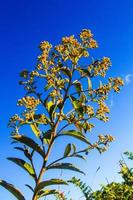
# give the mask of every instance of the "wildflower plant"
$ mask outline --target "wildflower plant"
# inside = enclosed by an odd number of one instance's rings
[[[117,94],[120,90],[120,87],[123,86],[123,82],[120,77],[114,78],[109,78],[106,84],[102,83],[101,78],[105,78],[106,73],[111,66],[111,60],[107,57],[103,57],[102,59],[96,60],[89,55],[89,51],[98,47],[98,43],[94,40],[93,35],[90,30],[85,29],[80,32],[78,40],[73,35],[68,37],[63,37],[61,43],[53,47],[48,41],[41,42],[40,46],[41,54],[38,59],[35,69],[33,71],[23,70],[20,74],[21,79],[20,84],[25,88],[25,96],[18,100],[18,106],[25,108],[21,114],[22,115],[15,114],[9,121],[9,125],[12,129],[11,139],[18,145],[14,149],[24,152],[25,159],[11,157],[7,158],[22,168],[32,177],[35,184],[34,187],[26,185],[33,193],[32,200],[37,200],[48,195],[61,194],[57,189],[49,189],[46,186],[62,184],[67,185],[67,181],[65,180],[55,178],[49,180],[45,180],[44,175],[47,171],[57,169],[63,169],[72,170],[77,172],[84,173],[83,171],[71,163],[65,162],[66,158],[74,158],[85,159],[85,157],[91,150],[96,149],[101,153],[107,150],[108,144],[114,140],[113,136],[106,134],[99,134],[97,141],[91,142],[89,139],[89,132],[94,130],[95,125],[91,120],[97,119],[106,123],[109,120],[108,115],[110,111],[106,103],[109,94],[113,89]],[[56,153],[53,149],[54,143],[64,137],[71,138],[69,143],[67,143],[65,148],[58,159],[54,159],[53,155],[53,161],[49,161],[49,156]],[[10,191],[17,199],[22,200],[26,199],[22,193],[12,185],[1,179],[0,185]],[[42,163],[40,165],[39,174],[37,172],[33,157],[37,154],[42,158]],[[28,133],[23,133],[23,126],[29,126],[35,137],[29,137]],[[84,144],[83,148],[79,147],[73,141],[73,137]],[[82,61],[82,58],[86,58],[86,61],[90,64],[81,65]],[[93,84],[93,80],[95,77],[98,84]]]

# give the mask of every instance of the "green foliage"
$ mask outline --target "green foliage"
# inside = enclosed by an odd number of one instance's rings
[[[25,200],[25,199],[22,193],[16,188],[11,184],[10,184],[3,180],[0,180],[0,185],[6,189],[11,193],[12,193],[15,198],[16,196],[16,199],[21,200]]]
[[[109,120],[108,115],[110,111],[105,102],[108,98],[109,93],[113,90],[118,93],[120,91],[120,87],[124,85],[123,81],[120,77],[108,79],[106,84],[93,84],[93,78],[99,77],[104,78],[108,70],[111,66],[111,61],[107,56],[95,61],[89,54],[89,50],[97,48],[98,46],[97,42],[93,39],[93,35],[90,30],[85,29],[80,32],[78,40],[73,36],[63,37],[61,43],[53,47],[49,42],[45,41],[40,44],[41,55],[37,58],[37,63],[34,70],[30,71],[25,69],[20,74],[21,79],[20,84],[25,88],[25,96],[18,100],[17,105],[24,108],[20,115],[16,114],[9,119],[9,126],[12,130],[11,137],[14,143],[18,145],[14,149],[23,152],[23,158],[7,158],[26,171],[29,175],[33,177],[34,183],[34,188],[26,184],[29,189],[33,191],[32,200],[37,200],[42,197],[49,195],[55,195],[61,196],[61,192],[56,189],[45,189],[45,185],[58,184],[66,184],[65,180],[59,180],[55,179],[47,181],[43,180],[44,174],[50,170],[55,169],[66,169],[84,174],[85,173],[72,163],[66,163],[65,159],[74,157],[84,159],[91,150],[96,149],[101,153],[107,150],[109,143],[113,141],[114,138],[110,135],[100,133],[96,141],[90,141],[88,137],[90,132],[96,126],[92,122],[92,120],[96,119],[106,122]],[[54,160],[54,155],[52,161],[49,162],[49,155],[54,154],[53,147],[56,141],[60,139],[60,135],[69,138],[69,143],[66,139],[66,147],[63,151],[58,159]],[[40,165],[39,173],[36,169],[34,158],[35,154],[41,155],[42,161]],[[25,126],[29,126],[33,136],[29,137],[28,133],[22,134]],[[83,148],[79,149],[76,142],[74,143],[70,141],[77,138],[78,142],[83,142]],[[84,57],[88,60],[88,65],[82,66],[79,61]],[[41,187],[41,190],[36,190]]]
[[[89,198],[90,195],[91,190],[92,191],[90,187],[88,186],[87,185],[87,184],[82,181],[81,180],[76,178],[77,177],[72,177],[72,179],[67,182],[69,183],[71,183],[74,184],[77,188],[81,189],[80,190],[83,194],[86,200],[90,200],[90,196]]]

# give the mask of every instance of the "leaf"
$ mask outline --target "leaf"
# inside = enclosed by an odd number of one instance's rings
[[[51,179],[49,180],[43,181],[37,185],[34,191],[35,193],[36,194],[45,187],[52,185],[68,185],[67,182],[61,179]]]
[[[22,193],[16,188],[14,188],[16,187],[11,184],[6,182],[7,181],[1,180],[0,181],[0,185],[6,189],[11,193],[15,196],[13,197],[16,197],[16,199],[21,200],[25,200],[25,199]]]
[[[92,90],[92,83],[89,77],[87,77],[88,83],[88,89],[91,90]]]
[[[27,186],[34,194],[34,190],[30,185],[26,184],[24,185]]]
[[[81,115],[83,115],[83,107],[82,102],[81,102],[74,97],[72,96],[69,97],[75,110]]]
[[[70,154],[71,150],[71,144],[70,143],[68,144],[67,145],[64,153],[64,157],[66,157]]]
[[[37,137],[39,137],[41,133],[39,128],[38,127],[36,123],[32,123],[34,124],[30,124],[30,126],[32,130],[36,136]]]
[[[51,138],[51,129],[46,132],[43,132],[43,139],[46,144],[50,144]]]
[[[14,147],[14,149],[24,152],[26,150],[20,147]]]
[[[47,108],[49,112],[52,105],[53,107],[54,103],[51,101],[50,100],[47,104]]]
[[[60,193],[56,190],[55,189],[51,190],[41,190],[38,194],[37,196],[40,198],[46,196],[55,194],[59,194]]]
[[[76,145],[74,144],[72,144],[73,150],[75,154],[76,151]]]
[[[90,145],[89,141],[87,139],[81,132],[74,130],[69,130],[67,131],[63,131],[59,136],[58,134],[58,138],[60,136],[65,136],[65,135],[73,137],[82,141]]]
[[[70,79],[72,75],[72,74],[70,70],[68,70],[70,69],[66,67],[62,67],[61,69],[60,67],[60,71],[64,72],[62,73],[68,76]]]
[[[47,168],[48,169],[63,169],[75,171],[80,173],[85,174],[85,173],[78,168],[73,165],[74,164],[68,163],[57,163],[55,164],[54,164]]]
[[[51,119],[52,119],[53,121],[55,112],[54,111],[56,110],[57,106],[57,104],[55,104],[51,101],[50,100],[47,104],[47,108]]]
[[[73,156],[76,157],[80,158],[84,160],[86,160],[86,158],[84,156],[76,154],[76,155]]]
[[[73,83],[76,89],[76,91],[78,92],[79,96],[82,90],[82,86],[80,82],[76,80],[73,82]]]
[[[100,81],[100,85],[99,88],[103,87],[102,81]]]
[[[7,159],[13,162],[22,168],[30,174],[28,175],[31,175],[34,179],[35,176],[34,171],[31,165],[23,160],[24,159],[21,159],[13,157],[8,157]]]
[[[31,148],[38,153],[44,158],[45,156],[45,154],[38,144],[32,139],[28,137],[23,135],[17,135],[19,134],[12,136],[13,139],[17,141],[26,145]]]
[[[90,74],[89,70],[81,68],[78,68],[78,70],[81,74],[83,76],[90,76]]]

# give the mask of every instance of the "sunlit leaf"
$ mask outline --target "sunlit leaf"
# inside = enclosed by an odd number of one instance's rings
[[[30,126],[32,130],[36,136],[37,137],[39,137],[41,133],[39,128],[38,127],[36,123],[32,123],[34,124],[30,124]]]
[[[13,162],[22,168],[30,174],[28,175],[31,175],[34,179],[35,176],[34,171],[31,165],[23,160],[18,158],[10,157],[7,158],[7,159]]]
[[[87,78],[88,82],[88,90],[92,90],[92,83],[89,77]]]
[[[6,189],[11,193],[13,194],[11,195],[15,195],[13,196],[17,198],[15,199],[21,200],[25,200],[25,199],[22,193],[16,188],[14,188],[16,187],[11,184],[6,182],[7,181],[1,180],[0,181],[0,185]]]
[[[60,70],[61,72],[62,70],[63,74],[67,75],[70,79],[72,75],[72,74],[69,68],[65,67],[61,67]]]
[[[48,169],[62,169],[75,171],[83,174],[85,173],[78,168],[72,164],[70,163],[57,163],[55,164],[54,164],[47,168]]]
[[[39,198],[50,195],[59,194],[59,191],[54,189],[52,190],[46,189],[48,190],[43,190],[39,191],[37,195],[38,197]]]
[[[14,139],[14,140],[26,145],[31,148],[38,153],[44,158],[45,156],[45,154],[39,145],[32,139],[26,136],[22,135],[15,135],[11,137]]]
[[[65,136],[65,135],[73,137],[86,143],[90,145],[90,143],[86,137],[80,132],[75,130],[67,130],[69,131],[64,131],[57,137],[61,136]]]
[[[73,83],[75,87],[75,88],[79,95],[80,95],[80,94],[82,90],[82,85],[79,81],[75,80]]]
[[[47,180],[42,182],[38,184],[34,191],[35,191],[35,195],[36,194],[45,187],[52,185],[68,185],[67,182],[61,179],[49,179],[51,180]]]
[[[65,147],[64,157],[66,157],[70,154],[71,150],[71,144],[69,144],[71,143],[67,144],[66,149]]]

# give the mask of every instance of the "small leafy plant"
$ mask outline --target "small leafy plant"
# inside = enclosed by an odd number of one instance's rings
[[[110,111],[108,107],[105,103],[111,90],[113,90],[118,93],[120,90],[120,86],[123,86],[123,82],[120,77],[114,78],[110,77],[104,85],[102,81],[111,65],[111,61],[107,56],[96,60],[90,56],[88,51],[97,48],[98,46],[97,42],[93,39],[93,35],[90,30],[84,29],[79,33],[79,40],[72,36],[62,38],[61,44],[53,47],[49,42],[45,41],[40,44],[41,55],[38,58],[34,71],[23,70],[20,74],[21,79],[20,84],[25,88],[25,96],[18,100],[18,106],[23,107],[24,108],[20,115],[16,114],[10,118],[9,125],[12,129],[11,137],[15,145],[15,149],[22,152],[24,155],[24,159],[16,157],[9,157],[8,159],[22,168],[31,176],[35,184],[34,187],[27,184],[26,185],[33,193],[32,200],[37,200],[48,195],[61,194],[57,189],[47,189],[48,186],[55,185],[68,185],[67,181],[65,180],[55,178],[46,180],[44,174],[55,169],[71,170],[85,174],[84,172],[70,162],[63,162],[68,158],[74,158],[85,159],[85,157],[91,150],[96,149],[101,153],[107,150],[109,143],[113,141],[114,138],[110,135],[106,134],[99,134],[97,141],[90,142],[89,137],[89,132],[95,128],[94,119],[95,119],[107,122],[109,119],[107,115]],[[0,184],[10,192],[19,200],[25,200],[26,198],[16,187],[1,179]],[[54,160],[54,156],[49,160],[49,155],[55,155],[56,151],[53,148],[57,140],[61,140],[61,138],[69,138],[66,141],[66,147],[63,149],[59,147],[61,156]],[[40,161],[40,169],[37,171],[34,158],[37,154],[42,158],[42,164]],[[80,147],[75,143],[73,141],[73,137],[83,143]],[[29,131],[25,134],[25,130],[31,130]]]

